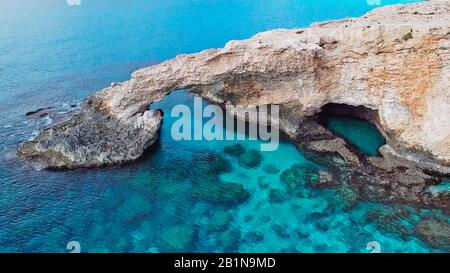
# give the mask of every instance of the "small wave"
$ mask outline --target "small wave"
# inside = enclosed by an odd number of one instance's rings
[[[52,124],[53,121],[52,118],[51,119],[48,115],[44,117],[43,120],[44,125],[48,125]]]
[[[32,132],[30,137],[28,139],[29,141],[34,140],[37,136],[39,132],[40,131],[36,130]]]

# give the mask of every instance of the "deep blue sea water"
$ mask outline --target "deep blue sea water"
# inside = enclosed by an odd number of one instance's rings
[[[81,6],[68,6],[64,0],[16,1],[0,0],[0,252],[65,252],[68,241],[79,241],[82,252],[160,252],[175,251],[214,252],[231,251],[254,252],[368,252],[365,245],[370,241],[379,241],[383,252],[430,252],[439,251],[428,246],[412,234],[399,234],[399,227],[410,230],[423,217],[433,216],[449,219],[439,211],[418,209],[403,205],[384,205],[359,201],[353,207],[344,207],[351,193],[336,189],[314,190],[305,183],[292,190],[281,179],[282,173],[294,167],[301,170],[325,168],[305,158],[292,144],[284,139],[276,152],[255,153],[260,143],[256,141],[226,142],[187,141],[177,142],[172,140],[169,130],[173,121],[169,116],[164,120],[160,142],[141,160],[126,167],[58,172],[36,171],[16,157],[15,150],[18,144],[31,137],[47,121],[27,118],[24,113],[41,107],[77,104],[84,97],[114,81],[127,80],[134,69],[160,62],[181,53],[189,53],[212,47],[222,47],[228,40],[246,38],[263,30],[306,26],[313,22],[361,15],[375,7],[362,0],[323,1],[315,0],[283,0],[251,1],[239,0],[193,1],[175,0],[131,1],[81,0]],[[179,90],[152,107],[162,108],[168,114],[173,105],[181,103],[192,104],[192,95]],[[407,216],[384,226],[370,221],[367,216],[369,212],[391,213],[399,210],[408,211]],[[232,151],[244,150],[246,157],[224,153],[224,147],[237,144]],[[375,131],[363,125],[357,136],[366,137]],[[249,158],[260,164],[254,168],[246,167]],[[415,1],[393,1],[381,0],[382,4],[406,3]]]

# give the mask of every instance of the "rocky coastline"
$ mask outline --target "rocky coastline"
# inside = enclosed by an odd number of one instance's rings
[[[206,50],[196,54],[182,55],[157,65],[135,71],[129,81],[114,84],[94,94],[83,102],[80,112],[67,121],[41,131],[38,137],[19,146],[18,155],[40,169],[66,169],[99,167],[127,163],[136,160],[156,141],[163,117],[160,111],[148,110],[149,105],[162,99],[173,90],[188,89],[219,105],[227,103],[241,106],[280,105],[281,115],[280,128],[299,148],[319,162],[331,167],[332,171],[321,175],[316,186],[325,187],[343,181],[357,194],[350,199],[360,198],[390,202],[402,202],[443,209],[446,213],[450,212],[450,193],[430,194],[426,187],[440,183],[442,177],[450,176],[450,80],[450,1],[433,0],[416,4],[387,6],[375,10],[362,17],[315,24],[308,28],[287,30],[283,29],[265,32],[243,41],[230,41],[224,48]],[[343,138],[333,133],[320,124],[319,115],[330,103],[352,107],[347,113],[368,120],[377,126],[388,142],[380,148],[378,156],[370,157],[363,155]]]

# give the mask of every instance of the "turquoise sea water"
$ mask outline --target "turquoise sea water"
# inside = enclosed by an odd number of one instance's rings
[[[368,252],[366,244],[376,239],[384,252],[439,252],[424,243],[411,231],[420,219],[432,216],[448,220],[440,211],[418,209],[403,205],[383,205],[354,199],[351,190],[345,187],[319,190],[311,188],[305,180],[292,179],[292,172],[298,177],[325,167],[308,160],[289,141],[283,140],[276,152],[254,152],[259,149],[259,141],[222,142],[190,141],[177,142],[171,138],[170,129],[173,119],[166,115],[161,133],[161,139],[142,160],[121,168],[56,172],[34,170],[15,156],[16,146],[31,136],[46,121],[25,118],[24,113],[41,107],[77,104],[84,97],[114,81],[126,80],[135,68],[157,63],[181,53],[195,52],[206,48],[223,46],[228,40],[246,38],[260,31],[282,27],[287,28],[305,26],[312,22],[361,15],[375,7],[362,0],[322,1],[315,0],[299,1],[229,1],[122,1],[82,0],[81,6],[71,7],[63,1],[0,1],[0,252],[66,252],[67,241],[79,241],[83,252],[161,252],[174,251],[215,252],[230,251],[253,252]],[[173,105],[181,103],[192,104],[192,95],[178,90],[152,108],[161,108],[168,114]],[[388,222],[373,221],[373,215],[391,215]],[[360,135],[370,134],[370,127],[361,127]],[[383,4],[405,3],[414,1],[382,1]]]
[[[429,191],[433,194],[435,194],[443,192],[450,192],[450,180],[448,179],[443,179],[440,184],[434,186],[430,186],[429,189]]]
[[[363,152],[370,156],[376,156],[378,148],[385,144],[385,140],[374,125],[366,121],[352,118],[342,117],[329,117],[327,120],[327,124],[329,129],[345,137],[346,138]]]

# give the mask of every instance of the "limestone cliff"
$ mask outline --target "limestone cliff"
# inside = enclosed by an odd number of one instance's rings
[[[128,81],[114,85],[96,93],[86,100],[84,111],[64,125],[43,131],[37,139],[19,147],[19,154],[24,158],[39,162],[42,167],[68,167],[97,166],[124,162],[137,158],[152,141],[144,141],[145,136],[153,140],[161,119],[156,115],[148,115],[153,120],[150,131],[144,121],[138,127],[130,125],[147,116],[149,104],[160,100],[170,92],[177,89],[191,89],[213,102],[247,106],[251,105],[280,104],[282,109],[281,129],[293,138],[297,136],[300,122],[306,117],[321,111],[322,106],[331,103],[364,106],[378,111],[377,123],[386,135],[388,144],[383,150],[449,173],[450,157],[450,0],[434,0],[415,4],[387,6],[372,11],[360,18],[352,18],[315,24],[308,28],[287,30],[282,29],[265,32],[246,40],[228,42],[224,48],[206,50],[196,54],[182,55],[157,65],[136,71]],[[134,127],[134,134],[127,130],[98,130],[98,119],[92,118],[90,111],[97,112],[102,120],[115,121],[117,128]],[[134,140],[131,136],[136,134],[142,137],[135,145],[142,145],[131,154],[126,145],[119,144],[113,139]],[[98,148],[98,140],[105,144],[101,154],[88,152]],[[67,149],[64,136],[72,135],[71,149]],[[82,126],[84,130],[72,130],[66,135],[68,128]],[[93,142],[86,135],[95,135]]]

